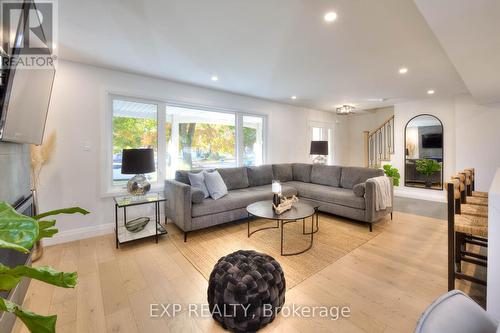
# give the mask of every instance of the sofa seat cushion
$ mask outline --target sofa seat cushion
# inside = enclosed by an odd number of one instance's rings
[[[294,187],[297,189],[299,197],[321,201],[326,203],[330,203],[358,209],[366,209],[365,197],[357,197],[354,193],[352,189],[347,189],[328,186],[310,183],[297,182],[293,181],[294,182],[287,182],[286,185]]]
[[[208,198],[199,203],[192,205],[192,217],[196,217],[214,214],[237,209],[245,208],[252,203],[263,200],[271,200],[272,198],[271,185],[264,185],[262,186],[251,187],[247,188],[234,190],[229,191],[227,195],[217,200],[215,200]],[[282,186],[282,194],[288,196],[297,195],[297,191],[294,187],[284,184]]]

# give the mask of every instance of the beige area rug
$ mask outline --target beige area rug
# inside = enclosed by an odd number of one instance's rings
[[[235,222],[189,233],[187,242],[183,242],[183,233],[173,224],[169,224],[169,234],[174,244],[179,250],[207,280],[218,259],[237,250],[253,250],[267,254],[275,258],[283,268],[287,284],[287,289],[291,289],[299,283],[368,241],[382,232],[384,222],[378,223],[374,227],[373,232],[369,232],[367,225],[327,214],[320,214],[319,223],[319,232],[315,234],[313,247],[308,251],[302,254],[294,256],[280,256],[280,229],[261,230],[247,238],[247,221]],[[308,247],[310,237],[302,235],[302,221],[285,224],[285,252],[296,252]],[[259,219],[251,219],[251,230],[276,225],[276,222]],[[311,229],[311,221],[306,219],[306,231]]]

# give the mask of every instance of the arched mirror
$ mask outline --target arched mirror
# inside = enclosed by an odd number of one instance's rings
[[[426,114],[422,114],[413,118],[406,124],[405,131],[405,186],[439,190],[443,190],[443,127],[442,123],[437,117]]]

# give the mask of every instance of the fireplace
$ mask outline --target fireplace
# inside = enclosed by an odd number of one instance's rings
[[[7,249],[0,249],[0,262],[6,266],[13,267],[20,265],[31,265],[31,255]],[[0,296],[5,298],[22,306],[22,304],[31,279],[23,278],[19,284],[13,289],[7,292],[0,292]],[[30,194],[26,197],[23,197],[16,201],[13,206],[19,213],[30,216],[34,216],[34,203],[32,194]],[[15,322],[16,317],[13,314],[5,312],[0,312],[0,332],[10,332]]]

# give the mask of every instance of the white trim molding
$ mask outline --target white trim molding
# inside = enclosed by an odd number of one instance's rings
[[[64,231],[58,233],[50,238],[44,238],[42,241],[44,246],[49,246],[85,239],[100,236],[108,234],[114,233],[115,223],[107,223],[98,225]]]

